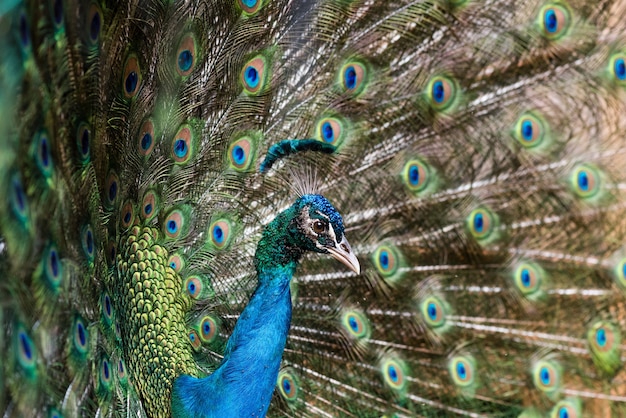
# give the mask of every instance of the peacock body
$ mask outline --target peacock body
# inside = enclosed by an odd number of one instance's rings
[[[626,27],[622,0],[432,0],[389,2],[366,0],[101,1],[49,0],[44,2],[9,0],[0,4],[0,343],[0,409],[6,417],[139,416],[393,416],[626,417],[626,390],[621,337],[626,325],[626,138]]]

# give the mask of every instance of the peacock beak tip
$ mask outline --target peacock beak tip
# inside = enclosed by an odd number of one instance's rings
[[[329,252],[331,256],[339,261],[345,265],[353,271],[358,275],[360,274],[360,264],[357,257],[353,252],[349,243],[345,237],[334,247],[330,247],[330,246],[326,248]]]

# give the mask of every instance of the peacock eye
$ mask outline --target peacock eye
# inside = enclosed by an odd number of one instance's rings
[[[325,232],[326,228],[326,224],[323,222],[319,220],[316,220],[313,224],[313,229],[315,233],[319,234]]]

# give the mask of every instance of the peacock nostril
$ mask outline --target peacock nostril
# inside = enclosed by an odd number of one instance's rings
[[[341,244],[342,251],[343,249],[344,251],[349,253],[351,251],[348,248],[345,244]]]

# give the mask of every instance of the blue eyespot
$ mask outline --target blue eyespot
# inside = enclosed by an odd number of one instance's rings
[[[127,98],[131,98],[135,96],[138,92],[141,81],[141,73],[138,59],[134,54],[130,54],[127,58],[124,69],[124,96]]]
[[[223,243],[224,237],[224,233],[222,229],[219,225],[216,225],[213,229],[213,237],[215,241],[218,245]]]
[[[243,148],[239,145],[237,145],[233,147],[233,149],[232,154],[234,163],[238,165],[244,164],[245,160],[245,152]]]
[[[607,339],[606,330],[603,328],[598,328],[595,335],[596,341],[599,347],[605,347],[607,343]]]
[[[188,34],[182,38],[178,46],[176,57],[176,69],[179,75],[185,77],[191,74],[196,64],[196,42],[193,34]]]
[[[101,26],[101,20],[100,15],[98,12],[93,14],[90,25],[90,38],[92,42],[93,43],[94,43],[98,40],[100,32]]]
[[[191,129],[188,125],[183,125],[178,131],[173,142],[172,141],[171,153],[172,157],[176,163],[182,164],[186,163],[190,160],[192,153],[194,149],[194,135]]]
[[[551,381],[551,376],[550,372],[547,367],[542,367],[540,370],[540,379],[542,384],[546,386],[550,385]]]
[[[458,95],[458,88],[455,80],[446,76],[440,75],[432,77],[427,86],[425,93],[433,110],[440,111],[452,111],[457,106],[453,106],[459,103],[459,100],[456,100]]]
[[[459,379],[464,380],[467,378],[467,371],[464,363],[460,361],[456,363],[456,369]]]
[[[93,260],[95,247],[94,242],[94,237],[92,227],[88,225],[83,228],[82,235],[82,245],[84,253],[90,262]]]
[[[477,233],[481,233],[483,232],[484,224],[483,214],[481,213],[476,213],[474,217],[474,228]]]
[[[81,163],[87,163],[90,158],[90,146],[91,134],[89,125],[85,123],[80,123],[77,130],[76,137],[76,141],[79,153],[79,158]]]
[[[436,304],[432,302],[429,302],[427,306],[427,312],[430,319],[434,321],[438,319],[438,310]]]
[[[240,77],[240,81],[244,88],[244,92],[249,95],[255,95],[259,94],[263,91],[269,77],[269,69],[267,59],[262,55],[258,55],[244,64]]]
[[[440,328],[446,324],[447,307],[438,296],[429,296],[420,303],[422,317],[425,321],[426,325],[433,329]]]
[[[245,73],[245,80],[249,87],[252,89],[256,88],[258,85],[260,80],[259,75],[257,69],[251,66],[250,66],[246,68]]]
[[[21,179],[18,174],[14,174],[11,179],[10,198],[11,207],[14,214],[19,220],[24,221],[26,220],[27,212],[27,203],[25,194]]]
[[[177,209],[170,212],[170,213],[165,220],[163,225],[165,234],[170,238],[178,238],[182,234],[184,229],[186,232],[186,220],[185,215],[182,210]]]
[[[382,250],[379,254],[379,259],[380,265],[383,270],[387,270],[389,267],[389,255],[387,251],[386,250]]]
[[[138,80],[139,79],[137,73],[134,71],[130,71],[132,72],[129,72],[126,78],[125,85],[126,91],[129,95],[130,94],[135,90],[137,86]]]
[[[186,49],[186,50],[181,51],[178,56],[178,64],[179,68],[182,72],[186,72],[192,67],[193,61],[193,57],[192,52]]]
[[[279,390],[280,395],[288,402],[293,402],[297,399],[299,390],[297,377],[291,370],[287,369],[279,373],[277,385]]]
[[[23,47],[26,48],[30,45],[30,36],[28,23],[24,14],[23,13],[20,17],[19,25],[20,37],[21,42]]]
[[[57,27],[61,25],[63,21],[63,1],[61,0],[54,0],[53,5],[52,12],[53,10],[53,16],[55,24]]]
[[[353,65],[347,66],[344,72],[344,83],[346,88],[349,89],[353,89],[356,87],[357,81],[357,74],[355,69]]]
[[[550,40],[557,40],[566,34],[571,24],[570,12],[567,8],[560,4],[551,3],[543,7],[538,18],[540,27],[542,25],[543,35]]]
[[[359,330],[359,324],[354,316],[349,318],[349,323],[350,327],[354,332],[358,332]]]
[[[558,27],[558,22],[556,14],[554,10],[552,9],[548,9],[544,14],[544,24],[546,31],[550,33],[554,33],[557,31]]]
[[[175,155],[179,158],[184,158],[186,155],[188,151],[187,145],[184,139],[177,139],[175,142],[174,147],[174,151]]]
[[[221,219],[214,222],[210,225],[209,230],[212,245],[219,249],[225,249],[232,239],[233,232],[231,223],[225,219]]]
[[[33,356],[30,339],[28,337],[24,332],[20,332],[19,334],[19,338],[21,346],[22,352],[24,355],[26,359],[30,360],[34,357]]]
[[[256,137],[253,133],[249,133],[238,138],[229,145],[228,157],[231,167],[237,171],[245,171],[249,169],[254,159],[256,147]]]
[[[443,103],[443,102],[445,98],[445,93],[444,86],[443,82],[439,80],[434,83],[433,82],[432,92],[433,98],[435,102],[439,104]]]

